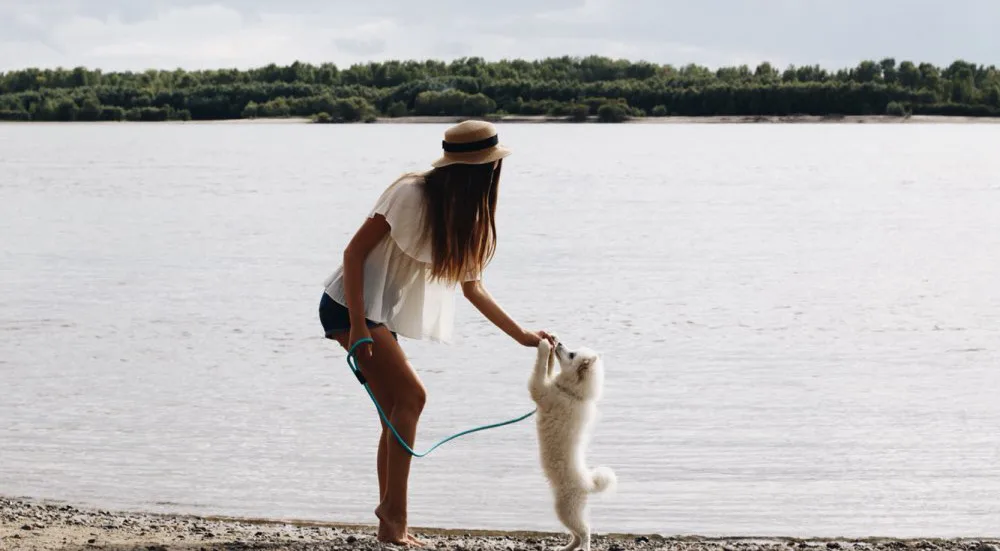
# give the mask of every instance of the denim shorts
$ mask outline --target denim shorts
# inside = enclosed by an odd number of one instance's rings
[[[349,333],[351,326],[348,308],[335,301],[324,291],[319,306],[319,317],[325,333],[325,337],[329,339],[334,339],[336,335],[344,333]],[[366,324],[369,329],[385,325],[366,318]],[[397,337],[396,333],[392,332],[393,338]]]

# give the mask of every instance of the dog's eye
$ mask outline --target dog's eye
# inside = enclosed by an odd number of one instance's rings
[[[576,354],[573,352],[572,351],[569,355],[569,357],[571,360],[575,358]]]

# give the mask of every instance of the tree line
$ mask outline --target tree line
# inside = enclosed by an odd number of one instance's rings
[[[142,72],[104,72],[98,69],[25,69],[0,73],[0,120],[47,121],[122,121],[209,120],[267,117],[314,117],[325,122],[371,121],[378,117],[542,115],[577,120],[621,121],[631,117],[656,116],[895,115],[926,114],[1000,117],[1000,70],[959,60],[946,67],[890,59],[861,61],[856,67],[830,71],[816,65],[779,69],[766,62],[756,66],[721,67],[715,70],[693,64],[680,67],[592,56],[490,62],[476,56],[452,61],[394,61],[357,64],[342,69],[331,63],[316,65],[296,62],[286,66],[271,65],[247,70],[149,70]]]

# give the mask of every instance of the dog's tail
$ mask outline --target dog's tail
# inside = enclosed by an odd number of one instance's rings
[[[613,489],[617,484],[617,477],[613,470],[608,467],[602,467],[594,468],[589,474],[590,479],[589,491],[592,493],[598,493]]]

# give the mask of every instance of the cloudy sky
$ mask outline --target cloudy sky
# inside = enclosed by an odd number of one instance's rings
[[[691,62],[712,66],[770,61],[778,65],[816,63],[833,68],[855,65],[861,59],[889,57],[946,64],[958,58],[989,65],[1000,64],[999,0],[500,0],[177,0],[0,0],[0,71],[27,67],[86,66],[111,70],[184,67],[189,68],[245,67],[299,60],[317,63],[331,61],[341,66],[369,60],[479,56],[492,59],[596,54],[680,65]]]

